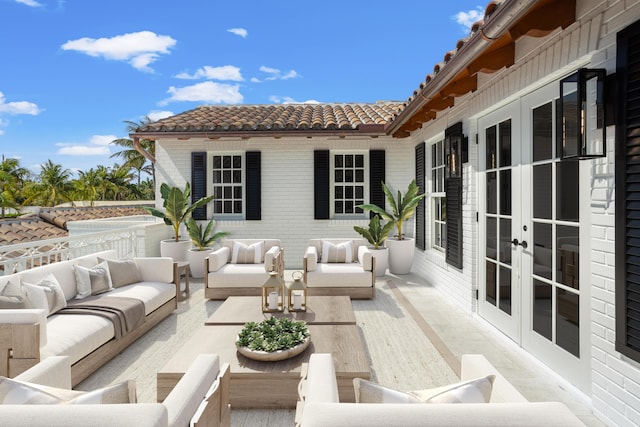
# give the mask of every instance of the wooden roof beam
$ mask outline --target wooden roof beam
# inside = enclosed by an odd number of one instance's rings
[[[557,27],[564,29],[575,22],[576,0],[549,0],[545,1],[540,1],[538,6],[508,30],[513,40],[525,35],[533,37],[543,37],[554,31]]]
[[[467,66],[467,72],[471,75],[477,75],[477,72],[492,73],[501,69],[504,67],[509,67],[515,63],[515,42],[512,41],[500,47],[493,49],[489,49]]]
[[[449,97],[461,96],[469,92],[477,91],[477,74],[474,75],[463,77],[453,81],[443,88],[439,93],[442,98]]]

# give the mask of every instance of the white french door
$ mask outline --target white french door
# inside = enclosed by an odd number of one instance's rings
[[[588,225],[589,195],[587,185],[580,189],[579,182],[589,182],[588,164],[575,161],[561,161],[561,148],[556,139],[558,85],[556,81],[478,119],[479,145],[479,228],[480,232],[479,259],[479,314],[518,344],[584,391],[590,384],[588,362],[589,358]],[[584,262],[580,263],[581,250]]]

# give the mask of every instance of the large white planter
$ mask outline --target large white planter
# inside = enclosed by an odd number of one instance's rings
[[[385,245],[389,250],[389,271],[393,274],[407,274],[410,272],[415,250],[415,243],[414,239],[405,237],[403,240],[400,240],[389,238],[385,241]]]
[[[371,251],[373,256],[375,259],[375,273],[376,277],[384,276],[388,267],[389,249],[385,248],[381,248],[377,249],[370,248],[369,250]]]
[[[190,248],[187,253],[187,260],[190,265],[189,265],[191,277],[196,278],[204,278],[204,269],[205,259],[211,252],[211,248],[205,248],[201,251],[197,248]]]
[[[187,261],[187,254],[188,250],[193,246],[190,240],[181,240],[177,242],[173,239],[167,239],[160,242],[160,251],[162,257],[171,257],[175,261]]]

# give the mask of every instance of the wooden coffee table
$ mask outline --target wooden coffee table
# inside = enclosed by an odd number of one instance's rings
[[[297,387],[300,380],[302,364],[307,363],[312,353],[329,353],[333,355],[341,402],[354,402],[355,398],[352,380],[356,377],[370,379],[370,372],[360,331],[356,323],[344,324],[328,324],[323,314],[322,324],[309,323],[309,330],[311,334],[311,344],[302,354],[286,360],[274,362],[262,362],[249,359],[236,352],[235,341],[244,324],[208,324],[199,329],[183,347],[157,374],[157,385],[158,401],[162,402],[181,378],[188,367],[198,354],[205,353],[219,354],[221,362],[229,362],[231,371],[230,402],[233,408],[295,408],[298,397]],[[260,302],[253,297],[235,297],[223,311],[226,301],[217,311],[228,312],[231,319],[235,318],[237,313],[229,308],[239,304],[255,307],[255,312],[248,308],[243,314],[249,319],[257,317],[262,320]],[[314,300],[308,299],[309,313],[319,313],[318,307],[314,308]],[[345,315],[335,312],[337,321],[344,321]],[[237,298],[249,298],[255,301],[237,301]],[[349,301],[348,311],[353,315],[353,310]],[[326,298],[343,298],[341,297],[322,297]],[[334,305],[340,305],[337,299]]]

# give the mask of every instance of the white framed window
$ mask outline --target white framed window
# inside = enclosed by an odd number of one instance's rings
[[[364,217],[364,212],[355,206],[368,202],[368,152],[340,152],[332,151],[330,157],[331,161],[330,166],[332,172],[331,177],[331,195],[332,217],[339,217],[356,216]]]
[[[441,140],[432,144],[431,149],[431,184],[430,205],[432,210],[431,221],[431,245],[433,248],[444,252],[446,248],[446,204],[445,181],[445,168],[444,141]]]
[[[215,153],[210,156],[211,162],[211,192],[215,197],[213,201],[213,209],[214,215],[229,216],[244,216],[244,153]]]

